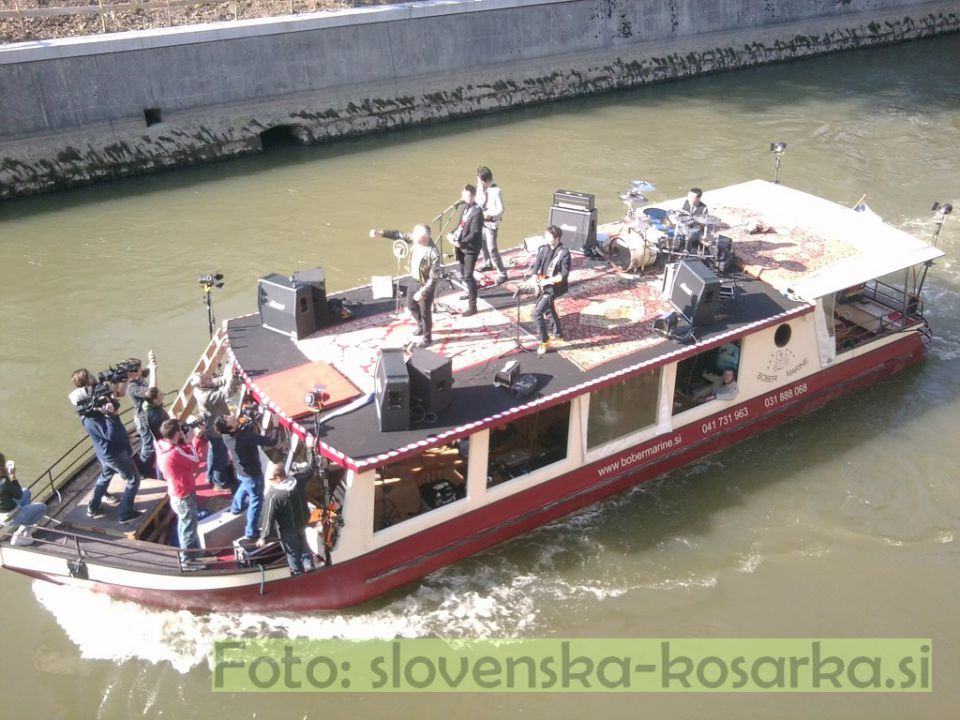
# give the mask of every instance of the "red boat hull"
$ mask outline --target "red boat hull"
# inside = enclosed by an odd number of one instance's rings
[[[261,593],[260,585],[204,590],[159,590],[90,582],[67,577],[40,576],[55,582],[80,584],[116,597],[162,608],[210,611],[303,611],[344,608],[362,603],[450,564],[682,466],[818,408],[836,398],[874,384],[918,362],[925,355],[920,333],[909,333],[901,339],[775,390],[678,429],[668,438],[659,437],[573,471],[352,560],[307,575],[264,583]]]

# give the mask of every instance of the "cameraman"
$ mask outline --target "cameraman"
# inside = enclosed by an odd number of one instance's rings
[[[279,426],[268,435],[259,434],[254,426],[254,421],[244,418],[243,422],[234,416],[218,418],[215,423],[217,432],[222,434],[222,439],[231,451],[237,463],[236,472],[240,485],[233,498],[229,512],[237,515],[243,512],[244,500],[248,498],[245,539],[249,541],[257,540],[257,532],[264,492],[264,478],[259,447],[273,447],[279,442]]]
[[[144,370],[140,358],[131,358],[124,364],[128,369],[126,394],[132,404],[134,412],[134,424],[141,441],[139,455],[141,473],[152,474],[155,470],[154,466],[156,454],[154,444],[154,438],[150,431],[147,416],[146,392],[150,389],[156,387],[156,371],[157,367],[154,353],[151,349],[148,354],[148,366]]]
[[[236,392],[237,380],[232,364],[228,364],[223,374],[219,376],[195,373],[189,379],[189,383],[194,389],[193,393],[197,403],[199,417],[206,425],[206,437],[208,444],[206,471],[207,480],[219,489],[229,489],[230,483],[226,472],[229,459],[229,454],[220,432],[216,428],[215,420],[220,417],[225,417],[231,414],[227,400]]]
[[[87,509],[87,516],[91,518],[102,517],[101,501],[111,505],[118,504],[115,497],[107,492],[113,475],[119,474],[126,482],[126,488],[119,502],[118,519],[121,524],[128,523],[142,514],[132,508],[140,481],[140,476],[134,463],[129,436],[118,415],[119,405],[115,392],[107,384],[98,384],[88,369],[77,369],[71,376],[76,389],[70,393],[69,398],[81,416],[83,427],[91,439],[97,457],[101,466],[101,474],[97,481]]]
[[[178,533],[181,562],[190,563],[196,559],[196,552],[200,547],[197,530],[197,510],[196,479],[202,469],[197,450],[199,434],[195,435],[192,444],[187,442],[181,425],[176,419],[167,419],[160,425],[160,434],[157,443],[157,464],[167,481],[171,507],[178,517]]]

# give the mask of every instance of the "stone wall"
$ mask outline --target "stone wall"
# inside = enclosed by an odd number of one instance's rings
[[[444,0],[283,19],[272,18],[211,26],[0,46],[0,197],[26,194],[259,151],[263,132],[278,127],[303,142],[314,142],[591,93],[820,54],[960,31],[958,3],[911,0],[466,0],[448,2]]]

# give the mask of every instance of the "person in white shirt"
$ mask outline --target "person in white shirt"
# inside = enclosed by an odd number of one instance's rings
[[[499,253],[497,245],[498,232],[504,209],[502,194],[500,187],[493,181],[492,171],[487,166],[480,166],[477,171],[477,189],[476,202],[483,212],[483,246],[482,251],[484,262],[478,269],[482,271],[496,269],[497,273],[494,283],[499,284],[508,280],[504,264]]]

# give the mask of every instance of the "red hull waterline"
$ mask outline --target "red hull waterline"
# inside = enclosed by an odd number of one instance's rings
[[[913,332],[894,342],[782,387],[675,430],[670,440],[658,437],[489,505],[352,560],[299,577],[246,586],[200,590],[150,589],[87,581],[66,576],[19,572],[57,583],[78,585],[122,599],[160,608],[205,611],[301,611],[339,609],[360,604],[450,564],[682,466],[818,408],[836,398],[874,384],[922,360],[925,351],[919,333]],[[787,387],[799,389],[790,401],[771,400]]]

